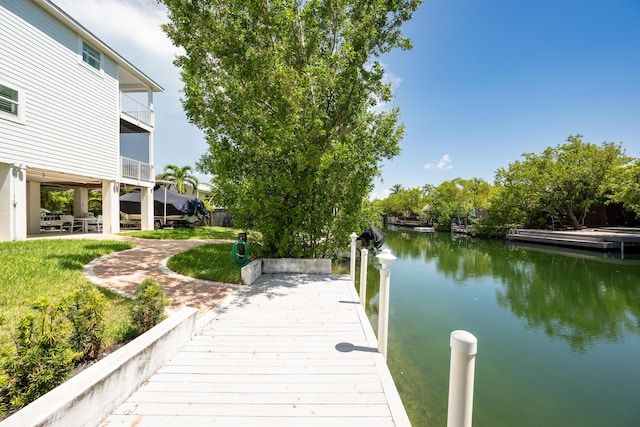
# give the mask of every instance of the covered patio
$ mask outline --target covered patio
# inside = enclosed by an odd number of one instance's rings
[[[24,165],[4,164],[0,163],[0,199],[3,200],[0,218],[0,240],[21,240],[27,238],[44,237],[48,236],[55,237],[104,234],[111,235],[120,232],[120,183],[116,179],[112,180],[38,168],[31,168]],[[150,184],[137,182],[142,194],[143,218],[148,217],[146,221],[140,221],[143,229],[153,229],[153,207],[152,188],[145,186]],[[71,192],[70,202],[59,209],[48,209],[42,204],[44,192]]]

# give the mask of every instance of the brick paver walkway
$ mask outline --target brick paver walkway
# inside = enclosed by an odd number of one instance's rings
[[[146,277],[156,278],[171,301],[170,310],[176,311],[185,306],[195,307],[203,314],[224,300],[236,287],[222,283],[199,280],[177,274],[168,270],[164,264],[171,255],[181,252],[202,244],[228,242],[224,240],[156,240],[129,238],[123,238],[137,245],[134,249],[113,253],[100,258],[87,265],[84,273],[95,283],[130,295]]]

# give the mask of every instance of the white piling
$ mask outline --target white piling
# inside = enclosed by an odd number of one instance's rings
[[[350,264],[350,278],[353,284],[355,284],[355,280],[356,256],[356,242],[358,235],[354,232],[350,235],[351,241]]]
[[[366,307],[366,295],[367,277],[368,255],[368,249],[362,249],[360,258],[361,260],[360,283],[360,302],[363,307]]]
[[[396,258],[388,249],[384,249],[377,257],[380,262],[382,267],[380,273],[380,285],[378,319],[378,352],[381,353],[386,361],[387,355],[388,327],[389,307],[390,273],[389,266]]]
[[[450,336],[451,356],[449,387],[448,406],[447,427],[472,427],[473,396],[475,363],[475,356],[477,352],[477,340],[475,336],[468,332],[463,330],[452,331]]]

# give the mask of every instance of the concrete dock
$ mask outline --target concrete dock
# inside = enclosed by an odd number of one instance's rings
[[[617,251],[624,253],[625,244],[629,247],[640,245],[640,229],[634,228],[597,228],[571,231],[554,231],[531,229],[513,229],[506,235],[506,239],[510,241],[515,241],[560,246],[582,248],[596,250]]]

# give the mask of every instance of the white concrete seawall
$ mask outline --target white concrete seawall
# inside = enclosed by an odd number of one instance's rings
[[[159,368],[172,358],[193,336],[196,320],[197,310],[192,308],[184,308],[126,345],[91,366],[6,419],[0,423],[0,427],[64,427],[97,425],[132,393],[137,389]]]

